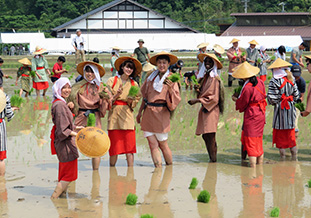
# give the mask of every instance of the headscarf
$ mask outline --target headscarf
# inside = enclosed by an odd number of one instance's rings
[[[283,59],[281,60],[286,60],[286,54],[284,53],[281,55],[277,49],[276,53],[275,57],[276,55],[276,59],[279,58]]]
[[[288,75],[287,74],[285,70],[289,69],[286,67],[282,67],[284,68],[279,68],[273,69],[273,76],[275,79],[279,79],[284,77]]]
[[[266,51],[266,48],[263,44],[260,48],[260,53],[262,58],[263,57],[265,56],[264,52]]]
[[[97,66],[93,64],[86,64],[84,67],[83,71],[83,75],[84,79],[88,81],[89,83],[93,84],[97,84],[95,85],[100,86],[100,81],[101,81],[99,72]],[[87,66],[91,67],[95,75],[95,78],[91,81],[89,81],[86,79],[85,73],[85,69]]]
[[[203,63],[200,69],[198,74],[197,79],[203,78],[206,72],[206,68],[204,62],[204,60],[208,57],[205,57],[203,61]],[[210,72],[210,77],[214,77],[218,76],[217,70],[218,70],[216,61],[214,59],[213,62],[214,60],[214,65],[212,70]]]
[[[112,50],[112,54],[114,52],[117,57],[119,57],[119,50],[113,49]]]
[[[59,79],[55,82],[55,83],[52,88],[53,94],[53,102],[57,99],[58,99],[66,103],[66,101],[61,95],[61,91],[63,87],[67,84],[69,84],[71,88],[71,84],[68,78],[64,77],[63,77]]]
[[[153,81],[154,79],[153,86],[154,90],[160,93],[161,92],[163,88],[163,84],[164,80],[168,77],[170,72],[169,71],[168,69],[167,71],[162,77],[160,81],[159,71],[157,70],[156,70],[148,77],[147,81]]]

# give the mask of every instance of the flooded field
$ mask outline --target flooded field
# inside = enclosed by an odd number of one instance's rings
[[[51,201],[50,197],[57,182],[58,162],[56,157],[50,154],[50,134],[52,123],[50,112],[51,98],[51,87],[46,98],[37,99],[32,95],[8,125],[8,146],[7,173],[5,179],[0,179],[0,217],[125,217],[139,217],[143,214],[151,214],[158,218],[175,217],[190,218],[201,217],[221,218],[242,217],[268,217],[272,207],[280,207],[280,217],[311,217],[311,190],[306,185],[311,176],[311,151],[310,147],[311,117],[299,119],[298,162],[287,161],[279,162],[278,149],[272,147],[272,120],[273,108],[269,105],[266,112],[267,122],[264,132],[265,165],[254,170],[240,164],[240,136],[243,119],[243,115],[235,111],[235,106],[230,97],[238,82],[234,82],[234,87],[230,88],[226,87],[226,102],[225,113],[220,119],[217,135],[218,153],[218,163],[210,163],[202,138],[194,135],[195,131],[199,106],[188,106],[187,101],[193,97],[193,92],[182,90],[182,101],[175,113],[172,122],[172,129],[170,133],[169,144],[173,152],[174,165],[160,169],[154,169],[150,155],[148,145],[138,125],[137,128],[137,153],[135,157],[135,166],[127,169],[125,157],[121,156],[115,168],[109,168],[108,155],[102,158],[101,166],[99,172],[92,172],[90,159],[80,154],[78,180],[70,186],[67,197]],[[211,193],[211,199],[208,204],[198,203],[196,199],[199,192],[204,189]],[[138,197],[138,204],[134,206],[125,205],[126,196],[130,193],[135,193]],[[18,87],[11,86],[15,80],[6,79],[4,89],[11,96]],[[199,184],[195,190],[188,190],[192,177],[199,179]],[[304,71],[303,76],[307,82],[311,79],[310,75]],[[105,130],[107,126],[107,117],[101,120]],[[103,80],[106,81],[110,77],[106,75]]]

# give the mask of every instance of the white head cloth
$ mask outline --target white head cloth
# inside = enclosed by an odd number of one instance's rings
[[[156,70],[148,77],[147,81],[152,81],[154,80],[153,86],[154,90],[160,93],[162,91],[163,87],[163,83],[165,79],[169,76],[169,70],[167,70],[167,71],[162,77],[160,81],[159,71],[157,70]]]
[[[275,79],[279,79],[284,77],[288,75],[287,74],[285,70],[289,68],[285,67],[283,68],[281,68],[273,69],[273,76]]]
[[[203,63],[197,76],[197,79],[203,78],[206,72],[206,68],[204,62],[204,60],[208,57],[205,57],[203,61]],[[218,70],[216,61],[214,59],[213,62],[214,60],[214,65],[212,71],[210,73],[210,77],[214,77],[218,76],[217,70]]]
[[[114,52],[117,57],[119,57],[119,50],[113,49],[112,52]]]
[[[100,86],[100,82],[101,82],[100,76],[97,66],[93,64],[86,64],[84,67],[83,72],[83,76],[85,80],[86,80],[90,83],[95,84],[98,86]],[[88,81],[87,79],[85,75],[85,69],[87,66],[91,67],[95,75],[95,77],[92,81]]]
[[[61,95],[61,91],[63,87],[67,84],[69,84],[71,88],[71,84],[68,78],[64,77],[62,77],[56,81],[52,88],[53,94],[53,102],[57,99],[58,99],[66,103],[66,101]]]

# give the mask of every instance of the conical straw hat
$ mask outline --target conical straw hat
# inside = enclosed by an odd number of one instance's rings
[[[203,62],[205,58],[205,57],[209,57],[213,59],[215,62],[216,60],[217,66],[218,69],[222,69],[223,67],[222,63],[219,61],[215,54],[210,54],[202,53],[198,55],[198,60],[199,58],[200,62],[204,63]]]
[[[233,43],[238,42],[241,40],[234,38],[233,38],[229,44]]]
[[[158,53],[157,54],[150,58],[150,60],[149,60],[151,64],[156,65],[156,60],[158,56],[163,56],[161,55],[168,56],[170,60],[170,65],[171,65],[175,64],[178,60],[177,56],[174,55],[170,53],[163,51]]]
[[[305,58],[310,59],[311,59],[311,55],[305,55]]]
[[[201,43],[196,47],[199,48],[203,48],[208,46],[210,44],[208,43],[203,42],[205,43]]]
[[[257,41],[253,40],[249,42],[249,44],[258,45],[259,45]]]
[[[78,64],[77,68],[77,72],[81,75],[83,76],[83,74],[84,66],[88,64],[96,65],[98,69],[100,76],[101,77],[103,77],[105,74],[105,69],[99,64],[94,62],[88,61],[84,61],[86,62],[82,62]]]
[[[112,47],[113,50],[121,50],[121,48],[117,46]]]
[[[114,64],[117,71],[121,70],[120,69],[121,64],[125,61],[132,61],[134,63],[136,70],[134,73],[133,77],[136,77],[142,70],[142,65],[136,58],[128,57],[119,57],[115,62]]]
[[[29,61],[29,59],[28,58],[24,58],[19,60],[18,61],[18,62],[24,65],[28,65],[28,66],[33,64]]]
[[[284,59],[279,58],[275,60],[268,68],[269,69],[281,68],[286,67],[290,67],[293,65],[288,62],[283,60]]]
[[[76,145],[81,153],[91,158],[100,157],[106,154],[108,151],[110,147],[110,140],[108,136],[103,130],[96,127],[87,127],[79,131],[76,137]]]
[[[219,54],[223,54],[225,51],[223,47],[217,44],[216,43],[213,47],[214,50]]]
[[[251,65],[247,62],[245,62],[241,64],[240,65],[233,69],[233,74],[231,75],[235,78],[242,79],[249,78],[258,74],[260,70],[258,67],[255,67]]]
[[[6,106],[6,96],[4,92],[0,89],[0,113],[3,111]]]
[[[35,52],[32,53],[36,55],[37,54],[42,54],[46,52],[47,50],[40,47],[41,46],[36,46],[36,48]]]
[[[142,70],[145,72],[151,71],[151,70],[155,69],[155,66],[150,63],[146,63],[143,67]]]

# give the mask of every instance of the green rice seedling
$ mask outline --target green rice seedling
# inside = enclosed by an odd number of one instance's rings
[[[8,76],[9,79],[13,79],[13,77],[12,76]]]
[[[19,94],[19,90],[14,90],[14,94],[17,94],[15,95]]]
[[[204,191],[201,191],[197,198],[197,200],[198,202],[207,203],[209,202],[211,196],[209,192],[206,190],[202,190]]]
[[[301,111],[305,111],[305,108],[303,103],[301,102],[298,103],[297,104],[296,102],[295,107]]]
[[[20,107],[21,105],[24,101],[24,100],[23,98],[18,96],[19,95],[13,95],[10,100],[11,100],[11,106],[14,107]]]
[[[260,59],[259,57],[257,60],[257,63],[261,63],[262,61],[261,57]]]
[[[272,61],[274,61],[276,58],[274,55],[269,59]]]
[[[243,51],[241,55],[242,57],[246,55],[245,51],[244,53]]]
[[[126,204],[129,205],[136,205],[138,197],[137,196],[137,195],[131,193],[129,194],[128,195],[126,199]]]
[[[36,75],[36,72],[34,71],[30,71],[30,75],[33,77],[37,76]]]
[[[136,97],[138,95],[139,91],[139,87],[135,86],[131,86],[131,88],[130,88],[128,96],[132,97]]]
[[[271,211],[270,213],[270,217],[279,217],[280,209],[278,207],[274,207]]]
[[[220,62],[223,63],[225,59],[221,57],[217,57]]]
[[[31,95],[31,94],[34,90],[34,88],[31,88],[30,92],[29,90],[29,95]]]
[[[12,87],[16,85],[12,84],[9,86],[13,86]]]
[[[192,82],[193,80],[194,85],[199,85],[199,84],[195,75],[192,75],[191,78]]]
[[[240,86],[234,89],[234,95],[238,95],[239,96],[241,92],[243,87],[241,86]]]
[[[68,73],[71,69],[71,66],[67,64],[67,65],[64,66],[64,69],[66,69]]]
[[[268,80],[271,80],[272,76],[268,76]]]
[[[154,218],[154,216],[150,214],[144,214],[139,217],[141,218]]]
[[[193,177],[195,178],[192,178],[192,180],[190,184],[189,189],[195,189],[197,187],[198,183],[198,182],[197,178]]]
[[[87,127],[95,127],[96,123],[96,118],[94,113],[90,113],[88,116],[87,123]]]
[[[311,188],[311,178],[308,182],[308,187]]]
[[[68,79],[70,80],[74,77],[75,73],[73,72]]]
[[[180,76],[177,74],[175,73],[168,77],[169,80],[173,82],[177,82],[181,80]]]

